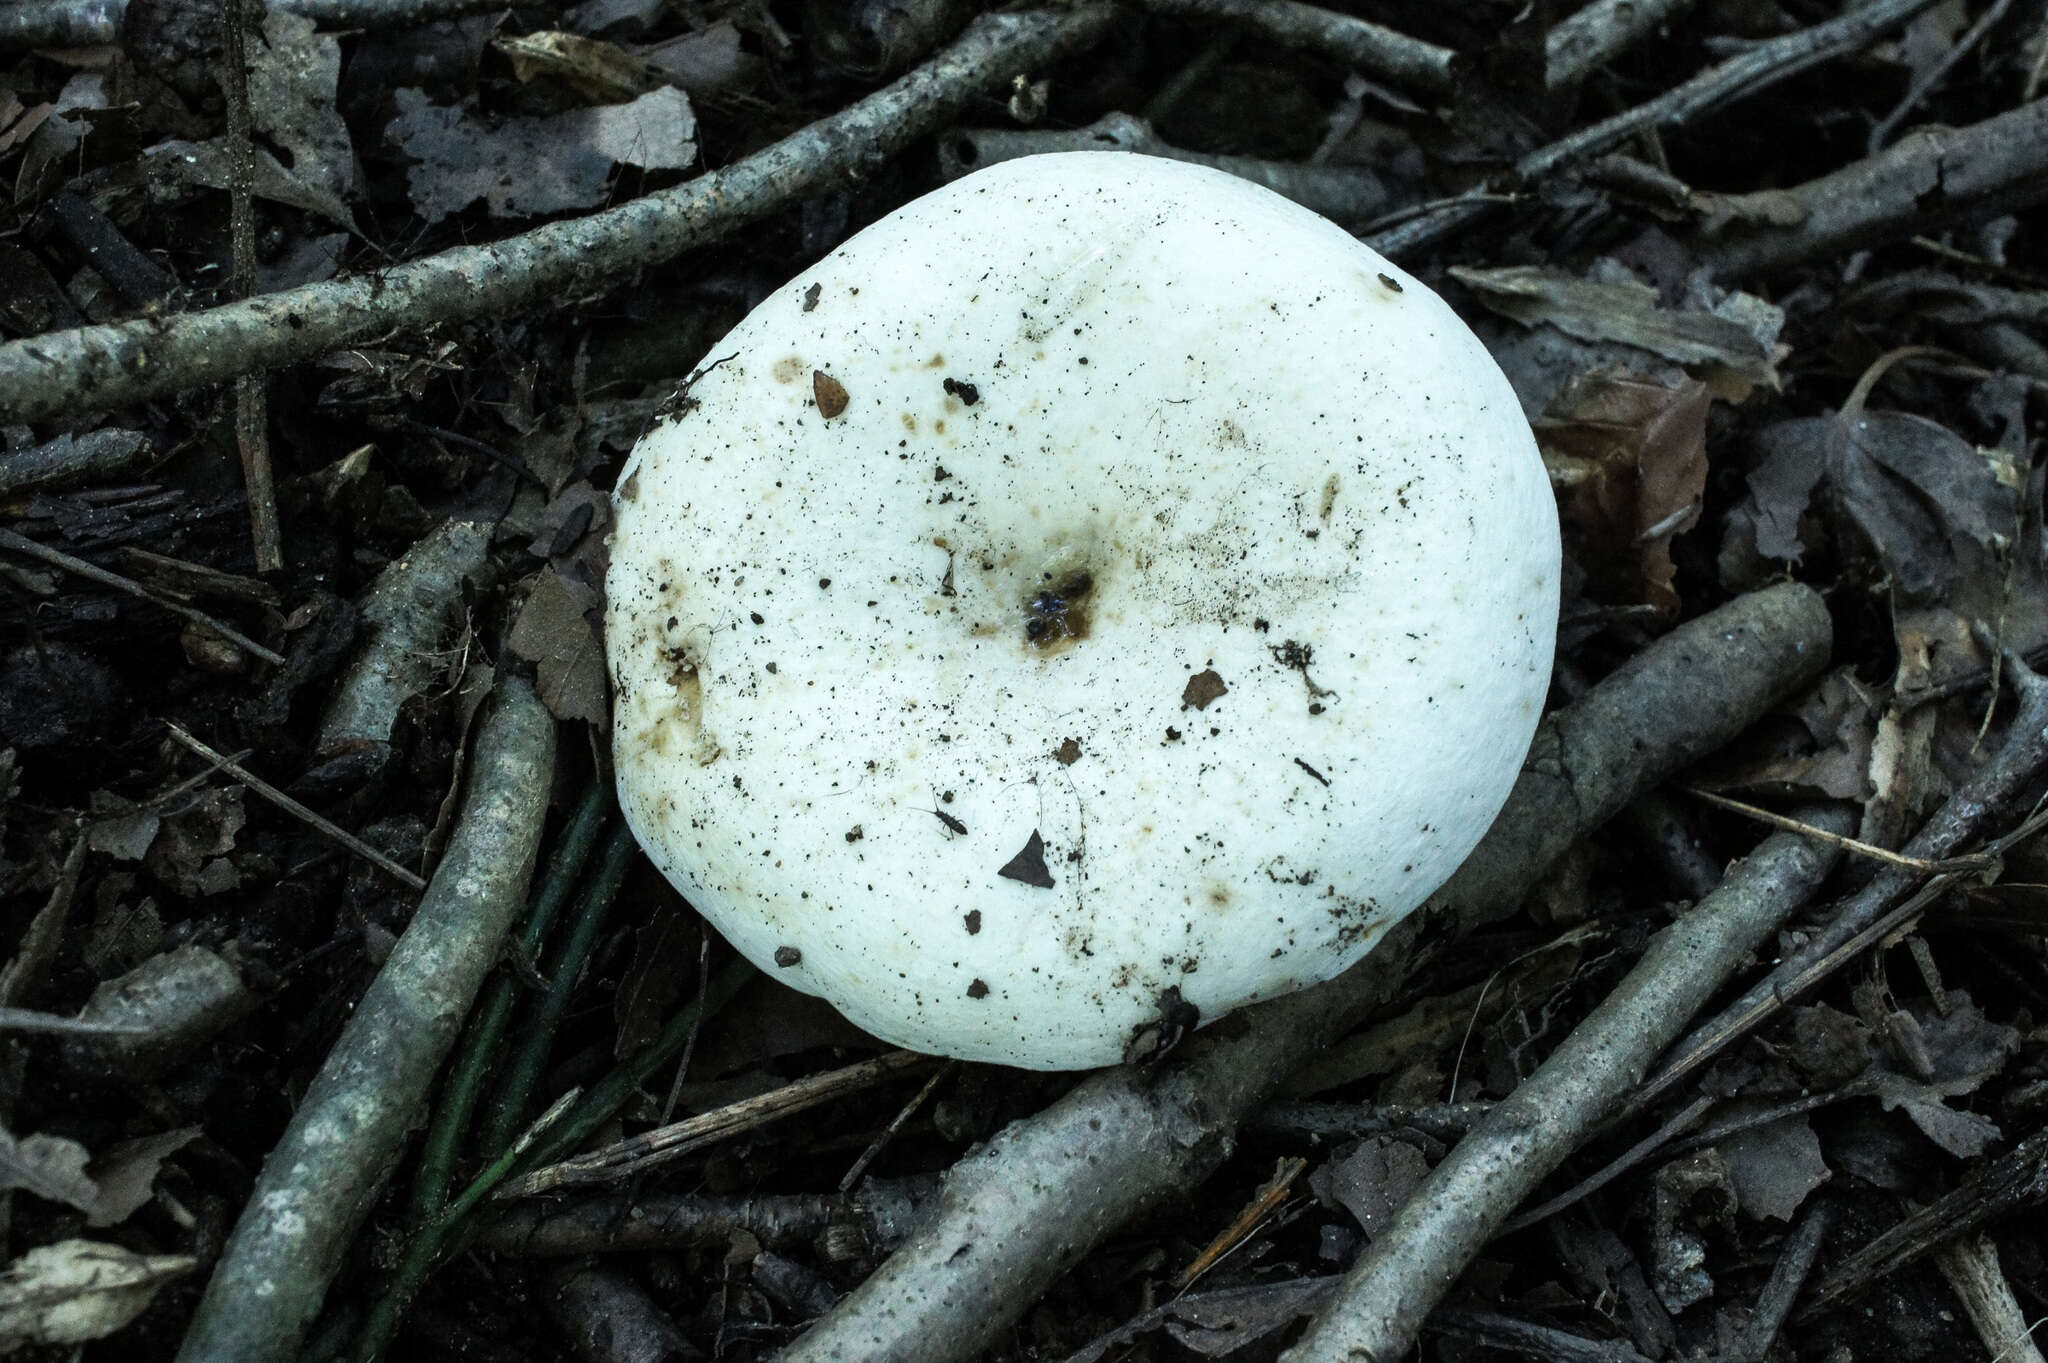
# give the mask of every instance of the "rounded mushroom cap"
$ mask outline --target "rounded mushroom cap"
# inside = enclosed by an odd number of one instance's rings
[[[1553,498],[1517,398],[1480,343],[1434,293],[1333,225],[1261,188],[1206,168],[1121,153],[1079,152],[1004,162],[919,199],[860,233],[764,302],[727,337],[621,473],[608,592],[619,798],[654,864],[755,964],[889,1041],[928,1052],[1047,1070],[1109,1064],[1185,1025],[1324,980],[1348,966],[1449,876],[1492,822],[1518,773],[1548,685],[1558,596],[1559,542]]]

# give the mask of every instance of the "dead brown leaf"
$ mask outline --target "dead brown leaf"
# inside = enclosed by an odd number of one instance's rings
[[[537,576],[506,643],[511,651],[536,664],[538,694],[558,719],[579,719],[600,726],[606,719],[607,681],[601,646],[588,614],[600,604],[596,591],[565,579],[550,566]]]
[[[1705,385],[1691,378],[1673,384],[1597,371],[1573,381],[1535,428],[1559,500],[1560,511],[1592,581],[1592,594],[1616,603],[1644,602],[1670,615],[1679,608],[1669,541],[1696,522],[1706,479],[1705,422],[1710,399]]]
[[[507,57],[517,78],[524,83],[546,77],[565,82],[594,104],[623,103],[666,84],[663,72],[647,60],[633,55],[612,43],[557,30],[546,30],[523,35],[499,35],[491,45]]]

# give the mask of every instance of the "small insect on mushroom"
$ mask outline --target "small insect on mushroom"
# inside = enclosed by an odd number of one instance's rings
[[[891,1043],[951,1056],[1044,1070],[1159,1059],[1191,1029],[1344,970],[1448,877],[1494,818],[1518,772],[1549,683],[1560,565],[1555,501],[1514,389],[1444,301],[1341,229],[1259,187],[1208,168],[1113,151],[1031,156],[990,166],[884,216],[789,282],[722,340],[676,419],[645,436],[620,474],[607,590],[615,760],[622,808],[652,860],[745,956]],[[929,779],[941,774],[973,792],[973,832]],[[687,697],[661,647],[692,641]],[[758,610],[773,628],[725,628]]]
[[[967,834],[968,830],[964,822],[955,816],[938,808],[936,803],[926,811],[934,815],[948,831],[949,836],[959,836]],[[950,790],[944,798],[950,801],[952,794]]]

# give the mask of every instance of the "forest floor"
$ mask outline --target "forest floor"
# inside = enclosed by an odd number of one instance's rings
[[[2048,832],[2048,582],[2041,427],[2048,410],[2048,19],[2014,0],[1621,0],[1364,5],[1372,21],[1278,0],[1138,0],[984,12],[955,0],[588,0],[572,8],[431,0],[302,0],[230,13],[200,0],[13,1],[0,26],[0,896],[0,1349],[44,1359],[545,1358],[1310,1359],[1797,1360],[2040,1360],[2028,1332],[2048,1315]],[[900,1053],[739,960],[616,829],[602,629],[611,496],[626,454],[751,307],[891,209],[994,160],[1085,146],[1205,160],[1334,219],[1442,294],[1493,351],[1536,430],[1565,533],[1551,753],[1570,790],[1523,788],[1460,880],[1346,977],[1095,1077],[1032,1073]]]

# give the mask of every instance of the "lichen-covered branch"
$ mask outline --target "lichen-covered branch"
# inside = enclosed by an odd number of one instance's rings
[[[315,745],[318,753],[329,756],[352,745],[389,745],[403,704],[423,693],[446,667],[438,652],[460,622],[465,580],[481,588],[489,586],[491,525],[476,521],[452,520],[442,524],[381,571],[366,596],[362,611],[366,637],[330,698]]]
[[[545,814],[555,751],[554,721],[529,684],[511,677],[499,681],[472,760],[465,802],[446,854],[405,932],[363,998],[262,1170],[177,1355],[185,1363],[263,1363],[292,1357],[409,1131],[423,1114],[429,1087],[524,901]]]

